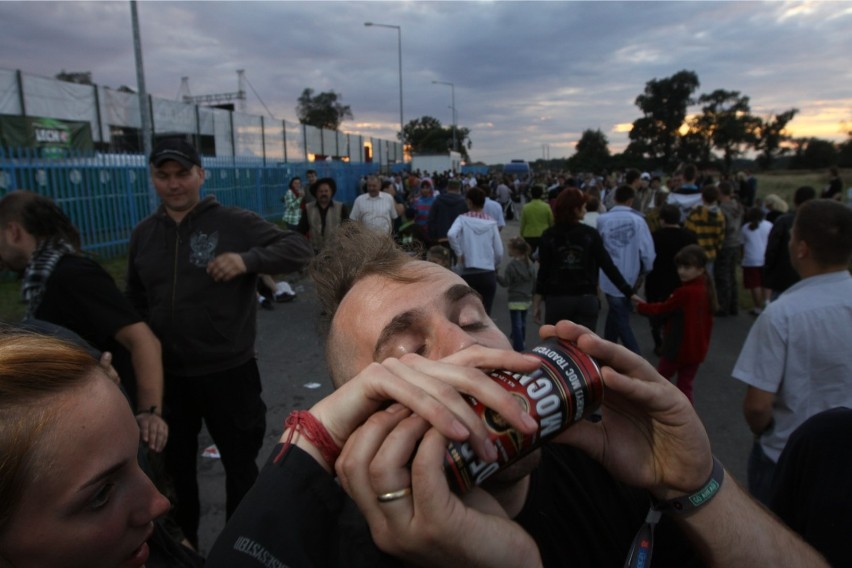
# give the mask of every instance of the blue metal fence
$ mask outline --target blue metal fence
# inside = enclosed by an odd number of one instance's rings
[[[146,158],[140,155],[71,155],[61,159],[42,158],[36,149],[0,149],[0,195],[18,189],[27,189],[50,197],[65,211],[80,231],[85,249],[104,259],[125,254],[131,231],[137,223],[150,214],[157,200],[152,198]],[[214,194],[222,204],[252,210],[270,220],[279,220],[283,212],[281,199],[292,177],[299,176],[304,180],[308,169],[315,169],[319,177],[335,178],[338,189],[335,199],[351,204],[357,195],[361,177],[378,171],[378,164],[352,164],[341,162],[312,162],[264,164],[262,159],[239,157],[235,158],[202,158],[207,177],[201,194]]]

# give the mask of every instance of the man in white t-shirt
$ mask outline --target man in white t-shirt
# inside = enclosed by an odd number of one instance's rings
[[[351,220],[361,222],[373,230],[389,234],[392,230],[394,221],[398,216],[394,200],[389,194],[381,191],[379,179],[375,176],[369,176],[366,183],[367,193],[361,195],[356,198],[350,216]]]
[[[826,409],[842,406],[852,407],[852,359],[847,332],[852,324],[852,280],[848,268],[852,255],[852,210],[837,202],[826,200],[810,200],[798,208],[789,244],[791,263],[802,278],[766,308],[752,327],[732,373],[733,377],[749,385],[743,407],[745,418],[756,439],[748,465],[749,490],[759,501],[767,502],[776,464],[790,434],[806,419]]]

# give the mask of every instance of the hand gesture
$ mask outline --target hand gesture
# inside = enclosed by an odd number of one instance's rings
[[[495,568],[540,567],[541,562],[535,542],[519,525],[509,519],[495,499],[477,487],[463,499],[449,491],[443,467],[448,440],[424,420],[398,403],[370,417],[348,440],[336,465],[338,476],[344,489],[355,501],[366,518],[374,541],[381,550],[418,566],[462,566]]]
[[[236,253],[224,253],[217,256],[207,264],[207,273],[217,282],[227,282],[247,272],[245,263],[240,255]]]
[[[585,451],[604,466],[613,476],[625,483],[649,489],[660,499],[693,492],[704,485],[713,467],[709,440],[703,425],[686,397],[673,385],[659,374],[646,360],[623,347],[601,339],[587,329],[564,320],[554,326],[543,326],[539,332],[543,338],[555,336],[574,342],[582,351],[596,358],[601,365],[605,387],[602,420],[598,422],[582,421],[555,438],[558,442],[571,444]]]
[[[161,452],[167,444],[169,432],[168,426],[164,419],[160,416],[156,414],[148,412],[144,412],[136,415],[136,419],[140,429],[141,440],[148,445],[149,449],[155,452]]]
[[[338,446],[342,447],[350,435],[373,414],[392,401],[397,401],[424,419],[446,437],[456,441],[469,440],[473,449],[482,458],[493,462],[497,456],[496,448],[490,440],[485,426],[462,395],[469,394],[501,414],[512,426],[524,433],[533,433],[539,426],[519,405],[514,398],[481,370],[500,368],[520,372],[530,372],[539,366],[539,360],[533,356],[475,345],[437,361],[430,360],[415,354],[408,354],[399,359],[389,358],[381,363],[372,363],[352,379],[312,407],[310,411],[325,427]]]
[[[532,313],[534,322],[539,325],[541,325],[545,322],[542,316],[541,301],[537,295],[533,297]]]

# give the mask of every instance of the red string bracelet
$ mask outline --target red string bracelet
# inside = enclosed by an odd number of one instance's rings
[[[284,422],[284,429],[290,428],[287,438],[280,451],[272,462],[277,463],[283,456],[291,444],[294,434],[298,432],[318,450],[332,471],[334,470],[334,465],[341,452],[341,448],[334,441],[322,423],[318,420],[307,410],[298,410],[292,412]]]

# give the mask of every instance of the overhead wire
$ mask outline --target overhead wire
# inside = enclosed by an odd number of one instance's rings
[[[249,86],[252,91],[266,110],[270,117],[274,119],[276,118],[267,106],[247,76],[244,72],[243,76],[246,82]]]

